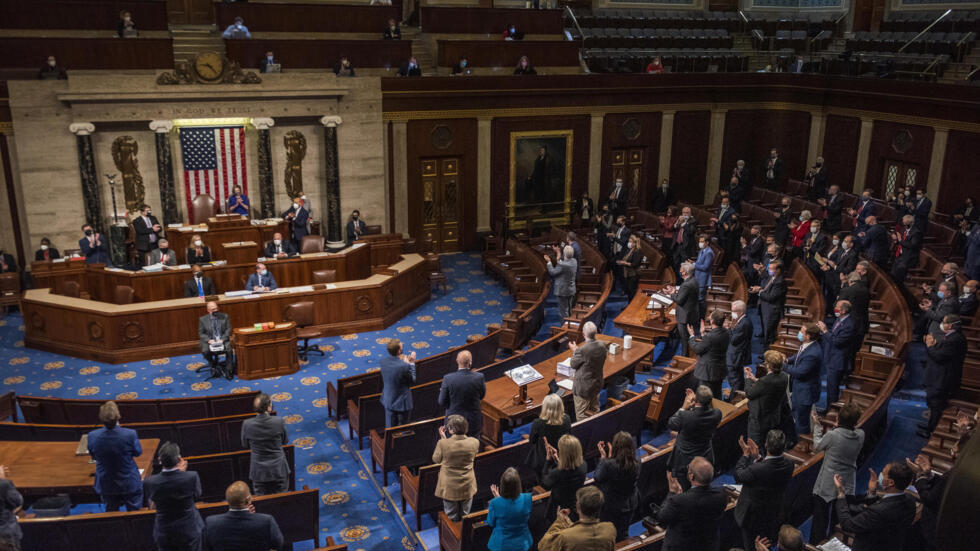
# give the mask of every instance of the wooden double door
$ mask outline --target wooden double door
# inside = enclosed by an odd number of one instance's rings
[[[462,206],[461,157],[444,157],[442,158],[429,158],[420,160],[420,188],[411,193],[408,205],[419,214],[410,218],[418,221],[418,228],[412,228],[412,234],[424,239],[431,239],[436,252],[442,253],[459,251],[461,247],[460,234]]]
[[[629,206],[644,206],[647,175],[647,155],[644,147],[632,147],[630,148],[612,148],[611,153],[610,164],[607,168],[607,174],[611,175],[609,182],[603,182],[603,186],[609,186],[610,191],[616,179],[622,179],[624,187],[629,191]],[[606,196],[601,197],[605,200]]]
[[[167,0],[168,22],[172,25],[205,25],[214,23],[214,11],[213,0]]]

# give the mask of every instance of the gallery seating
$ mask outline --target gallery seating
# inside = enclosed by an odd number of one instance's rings
[[[188,464],[188,470],[197,472],[200,478],[202,490],[201,502],[219,502],[224,500],[226,488],[235,481],[244,481],[253,487],[249,474],[250,470],[251,453],[248,449],[229,452],[195,456],[188,456],[184,458]],[[288,478],[288,491],[295,491],[295,447],[291,445],[283,445],[283,451],[291,474]]]
[[[127,424],[200,419],[250,413],[254,411],[253,402],[260,391],[250,391],[241,393],[198,397],[154,399],[115,400],[121,415]],[[27,396],[17,396],[17,402],[26,423],[45,424],[99,424],[98,410],[107,400],[75,399]]]

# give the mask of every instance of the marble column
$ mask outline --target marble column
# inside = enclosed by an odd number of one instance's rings
[[[327,208],[326,231],[327,249],[338,250],[344,248],[346,244],[343,237],[341,224],[340,201],[340,184],[337,127],[343,123],[341,117],[334,115],[328,115],[320,118],[320,122],[324,127],[324,133],[325,155],[324,160],[325,174],[323,195],[326,199]]]
[[[259,185],[259,195],[261,203],[261,218],[267,218],[276,217],[274,183],[272,164],[270,129],[275,123],[272,118],[253,118],[252,123],[258,132],[258,163]]]
[[[674,122],[676,111],[672,110],[666,110],[662,112],[662,121],[660,137],[658,172],[658,180],[653,184],[657,185],[664,180],[669,180],[670,174],[672,137]]]
[[[99,189],[93,149],[91,135],[95,130],[94,124],[88,122],[70,123],[68,130],[76,136],[76,142],[85,216],[85,221],[101,233],[105,233],[105,222],[101,195]]]
[[[814,110],[811,114],[811,121],[808,145],[807,159],[806,166],[809,167],[813,166],[817,157],[821,157],[826,125],[826,115],[822,112]]]
[[[866,186],[866,181],[872,135],[874,123],[874,119],[862,117],[860,131],[858,148],[853,187],[852,191],[856,194],[861,194]],[[885,195],[881,192],[881,196]]]
[[[716,194],[718,193],[721,173],[721,160],[727,114],[727,109],[713,109],[711,113],[709,132],[709,140],[704,198],[704,203],[708,204],[712,203]]]
[[[477,171],[477,185],[478,209],[477,232],[487,231],[492,232],[492,227],[490,217],[491,189],[491,162],[492,118],[480,117],[478,121],[478,133],[477,148],[478,152]]]
[[[588,188],[589,194],[596,202],[598,207],[598,201],[602,184],[602,175],[603,171],[602,160],[602,146],[604,118],[604,113],[594,113],[591,115],[590,136],[589,175]],[[573,193],[572,200],[576,200],[577,196]]]
[[[161,207],[164,226],[183,221],[177,205],[172,153],[170,139],[170,133],[173,128],[173,122],[168,120],[155,120],[150,122],[149,127],[155,134],[155,143],[158,179],[161,201]]]
[[[949,132],[949,128],[936,126],[934,129],[934,138],[931,155],[930,166],[927,177],[927,182],[925,188],[925,194],[932,201],[933,205],[938,204],[938,199],[944,166]],[[920,179],[917,183],[917,187],[921,188]]]
[[[408,185],[407,178],[408,174],[407,147],[407,121],[392,121],[390,133],[392,148],[392,179],[394,187],[393,198],[395,208],[394,225],[394,231],[410,236],[408,221]],[[489,193],[485,201],[489,210]],[[412,236],[419,240],[420,235]],[[482,166],[478,159],[478,167]]]

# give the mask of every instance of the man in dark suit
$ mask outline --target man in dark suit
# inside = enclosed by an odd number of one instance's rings
[[[19,271],[18,265],[14,256],[8,253],[0,246],[0,273],[15,273]]]
[[[257,415],[244,421],[241,430],[242,447],[250,449],[250,471],[249,478],[253,484],[253,490],[256,495],[267,495],[288,491],[290,471],[282,446],[289,442],[283,419],[274,415],[271,398],[265,392],[260,392],[253,403]]]
[[[960,389],[963,367],[967,351],[967,341],[960,330],[961,318],[955,314],[949,314],[944,317],[940,326],[940,335],[927,334],[924,338],[926,346],[926,368],[925,372],[926,402],[931,414],[927,424],[919,426],[917,435],[928,438],[937,426],[950,397]]]
[[[347,246],[350,246],[363,235],[365,234],[367,227],[365,222],[361,220],[359,210],[354,209],[351,214],[351,218],[348,222],[346,228],[346,234]]]
[[[914,217],[914,227],[924,234],[925,234],[928,228],[929,214],[932,207],[932,201],[927,197],[922,189],[917,189],[915,200],[909,202],[909,210]]]
[[[676,204],[676,199],[675,195],[670,187],[667,179],[663,179],[659,187],[654,192],[651,204],[651,212],[658,213],[666,212],[667,208],[672,205]]]
[[[187,472],[187,462],[181,457],[178,445],[172,442],[166,442],[159,447],[157,455],[162,467],[161,473],[150,476],[144,483],[143,490],[150,508],[156,508],[156,514],[153,532],[154,543],[159,551],[195,551],[200,549],[204,523],[195,505],[202,495],[200,480],[197,472]]]
[[[971,318],[976,312],[980,303],[978,304],[977,289],[980,284],[977,280],[969,280],[964,285],[961,293],[958,298],[958,308],[956,313],[963,318]]]
[[[472,371],[472,355],[469,351],[465,350],[458,353],[456,359],[458,370],[444,377],[440,389],[438,404],[446,410],[445,414],[447,419],[452,415],[457,414],[465,418],[468,423],[467,435],[479,438],[481,432],[483,415],[481,403],[486,393],[486,387],[484,375],[479,372]]]
[[[284,542],[282,534],[274,517],[270,515],[255,512],[248,486],[245,482],[237,481],[227,487],[225,494],[229,509],[226,513],[208,516],[205,523],[205,551],[267,551],[271,549],[282,550]]]
[[[847,235],[842,240],[836,258],[828,257],[825,265],[821,268],[824,273],[825,296],[828,297],[828,304],[833,304],[834,300],[839,292],[846,276],[855,270],[860,259],[855,243],[853,235]]]
[[[410,57],[408,61],[401,66],[397,74],[402,77],[418,77],[422,76],[422,72],[415,57]]]
[[[746,192],[745,188],[738,178],[732,176],[727,187],[728,194],[732,207],[738,212],[740,212],[743,199],[745,198]]]
[[[782,187],[783,179],[783,161],[779,158],[777,149],[773,148],[770,153],[770,158],[764,164],[765,168],[764,177],[764,187],[771,190],[777,190]]]
[[[608,198],[610,209],[614,215],[620,215],[625,214],[628,206],[629,191],[624,185],[622,178],[616,178],[612,189],[609,194]]]
[[[783,263],[777,260],[770,263],[768,267],[768,280],[762,285],[751,287],[748,292],[757,294],[759,301],[759,309],[762,325],[763,343],[767,346],[776,340],[779,325],[784,312],[787,287],[783,277]]]
[[[876,216],[869,216],[865,219],[866,227],[864,231],[858,233],[858,236],[861,240],[861,246],[866,256],[883,269],[887,268],[890,245],[888,230],[882,225],[878,225]]]
[[[583,325],[582,330],[584,341],[580,346],[573,341],[569,340],[569,347],[573,352],[570,362],[570,367],[576,372],[573,381],[573,397],[576,419],[581,420],[586,418],[591,412],[599,410],[599,403],[598,398],[604,382],[603,369],[607,351],[605,343],[595,340],[597,328],[593,322],[589,321]]]
[[[791,210],[791,199],[784,196],[781,200],[781,208],[776,214],[775,224],[773,230],[773,234],[774,242],[782,247],[785,247],[790,235],[790,229],[789,224],[795,219]]]
[[[195,297],[202,297],[216,295],[217,290],[211,278],[203,274],[203,268],[196,263],[192,268],[193,277],[189,280],[185,282],[184,289],[184,298]]]
[[[746,240],[742,250],[742,261],[743,269],[747,270],[754,264],[761,263],[763,256],[766,251],[765,243],[761,235],[763,228],[759,225],[753,225],[750,229],[750,237]]]
[[[699,386],[695,392],[687,388],[685,399],[680,409],[668,419],[668,430],[676,431],[677,435],[672,453],[668,461],[669,469],[685,488],[689,487],[687,466],[696,456],[705,458],[710,462],[714,461],[712,442],[713,435],[722,417],[722,412],[712,406],[713,394],[707,386]]]
[[[695,387],[703,385],[711,389],[713,395],[721,398],[722,394],[721,389],[723,380],[726,374],[726,354],[728,350],[730,339],[730,333],[724,327],[726,313],[720,310],[713,310],[710,316],[711,329],[704,332],[704,321],[699,321],[702,329],[700,339],[696,339],[693,333],[689,338],[689,345],[694,351],[698,358],[693,375],[696,380]],[[694,333],[693,327],[689,326],[688,331]]]
[[[763,354],[764,362],[767,372],[759,378],[751,367],[744,368],[745,380],[745,393],[748,403],[747,437],[757,442],[763,441],[770,430],[781,429],[794,443],[797,436],[789,431],[794,431],[790,408],[786,393],[791,378],[781,371],[786,358],[780,353],[770,349]]]
[[[684,355],[688,355],[690,334],[688,332],[688,325],[692,326],[696,329],[695,336],[700,336],[699,330],[700,322],[698,318],[699,306],[698,294],[699,290],[697,282],[693,276],[694,272],[694,267],[692,263],[686,262],[680,265],[681,276],[683,280],[680,286],[676,287],[669,285],[665,287],[665,291],[674,302],[677,332],[679,337]]]
[[[245,286],[245,290],[257,292],[267,292],[277,290],[277,283],[274,277],[267,269],[266,265],[262,263],[257,263],[255,271],[249,275]]]
[[[10,479],[5,466],[0,465],[0,543],[7,543],[6,550],[15,551],[20,550],[20,543],[23,536],[18,521],[18,515],[22,510],[24,503],[23,497]]]
[[[693,217],[690,207],[684,206],[680,215],[675,223],[675,243],[673,249],[673,267],[678,270],[682,263],[695,258],[696,254],[698,239],[698,227],[697,220]]]
[[[695,457],[686,469],[687,473],[688,488],[684,490],[682,485],[667,471],[669,494],[655,514],[658,523],[667,529],[661,551],[713,550],[719,548],[719,529],[728,500],[722,488],[710,486],[715,472],[711,463],[703,457]]]
[[[305,237],[308,233],[307,225],[309,220],[309,213],[303,206],[302,198],[297,197],[293,199],[292,206],[280,216],[290,223],[293,244],[297,250],[300,250],[303,237]]]
[[[40,248],[35,253],[35,261],[43,261],[59,259],[61,256],[57,248],[51,247],[51,242],[47,237],[43,237],[40,242]]]
[[[107,266],[112,266],[111,260],[106,239],[89,224],[84,224],[81,228],[84,234],[78,243],[86,264],[92,264],[101,263]]]
[[[860,503],[851,505],[846,497],[844,482],[839,474],[834,474],[834,481],[837,491],[835,506],[841,528],[844,532],[854,534],[854,540],[850,547],[854,551],[901,551],[904,546],[907,531],[912,524],[916,513],[916,503],[913,497],[904,492],[914,478],[914,472],[902,461],[891,461],[882,471],[882,481],[880,487],[876,473],[871,469],[868,485],[868,493]]]
[[[832,235],[841,231],[842,223],[843,199],[840,195],[839,185],[831,185],[828,190],[827,197],[823,200],[818,202],[824,207],[825,217],[825,229]]]
[[[780,429],[769,430],[764,443],[766,456],[762,458],[757,444],[750,439],[746,442],[743,437],[739,436],[739,443],[743,452],[735,467],[734,480],[736,484],[741,484],[741,491],[734,512],[734,517],[742,533],[744,549],[750,551],[756,548],[754,544],[757,537],[773,539],[781,520],[780,513],[784,494],[794,472],[794,463],[783,456],[786,445],[786,437]]]
[[[739,300],[732,302],[732,320],[729,324],[730,338],[726,354],[727,377],[731,390],[730,401],[734,401],[736,391],[744,390],[744,379],[743,368],[752,362],[751,346],[754,329],[751,319],[745,315],[747,307],[745,302]]]
[[[828,174],[822,157],[817,157],[814,166],[808,171],[807,178],[809,182],[809,188],[807,196],[808,200],[812,202],[819,202],[820,199],[825,199],[828,187]]]
[[[929,298],[935,302],[939,300],[937,293],[940,285],[944,282],[949,283],[952,287],[954,294],[958,293],[958,284],[955,278],[959,272],[959,266],[953,262],[947,262],[942,265],[939,276],[934,284],[922,283],[921,288],[925,297]]]
[[[280,63],[279,59],[274,56],[274,52],[270,50],[266,52],[265,56],[260,60],[260,73],[267,73],[270,65],[279,65]]]
[[[855,354],[861,343],[858,336],[857,324],[858,320],[852,315],[852,304],[846,300],[839,300],[834,306],[834,314],[837,319],[829,329],[823,321],[818,321],[817,325],[822,335],[822,360],[827,372],[827,409],[832,404],[837,401],[840,395],[840,385],[844,378],[853,371],[853,365]]]
[[[157,248],[162,228],[156,217],[152,216],[151,209],[148,205],[143,205],[140,210],[140,214],[133,219],[132,223],[135,234],[135,247],[140,254],[144,256],[152,250]]]
[[[926,298],[919,302],[920,315],[915,324],[915,334],[922,335],[927,333],[937,336],[943,333],[940,327],[942,321],[946,315],[956,313],[959,305],[954,289],[950,283],[944,282],[939,285],[936,299]]]
[[[118,511],[124,506],[127,511],[136,511],[142,508],[143,500],[142,478],[134,460],[143,453],[137,434],[134,430],[119,426],[120,415],[117,405],[111,400],[100,406],[99,417],[104,426],[89,433],[87,443],[89,453],[96,463],[96,471],[94,487],[104,503],[106,512]]]
[[[913,225],[914,219],[913,215],[905,215],[902,219],[904,227],[902,231],[896,231],[892,233],[892,240],[896,243],[895,256],[891,273],[896,282],[903,282],[909,270],[918,266],[920,252],[922,247],[923,235],[922,231]]]
[[[216,302],[212,301],[206,304],[208,314],[199,318],[199,337],[202,354],[217,375],[219,354],[212,350],[212,345],[220,345],[226,354],[230,354],[230,324],[228,315],[218,311],[218,306]],[[227,361],[229,365],[228,372],[224,374],[226,378],[231,379],[230,366],[231,362]]]
[[[586,191],[583,191],[582,196],[576,201],[573,213],[579,217],[583,225],[587,224],[595,216],[596,212],[594,202],[589,196],[587,189]]]
[[[281,233],[277,232],[273,235],[273,240],[269,241],[266,246],[264,252],[264,256],[267,258],[284,258],[298,254],[298,250],[297,249],[291,240],[284,240]]]
[[[411,387],[416,381],[415,361],[416,355],[414,351],[408,356],[404,355],[401,340],[393,339],[387,343],[388,356],[380,359],[380,368],[383,384],[381,402],[385,409],[386,417],[386,427],[400,426],[409,422],[413,405]]]
[[[852,223],[856,234],[866,230],[866,218],[875,214],[875,206],[872,200],[872,191],[866,187],[854,208],[849,208],[848,212],[852,217]]]
[[[729,197],[721,197],[720,205],[717,216],[712,218],[715,227],[717,239],[721,243],[726,242],[728,237],[728,229],[731,222],[732,215],[736,213],[731,204]]]
[[[819,400],[821,391],[821,369],[824,353],[818,340],[821,334],[819,327],[815,323],[806,322],[796,336],[802,342],[798,351],[787,359],[782,370],[790,376],[791,400],[791,409],[797,435],[811,433],[809,421],[811,408]]]

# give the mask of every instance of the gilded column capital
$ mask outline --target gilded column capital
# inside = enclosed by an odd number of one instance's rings
[[[333,127],[334,128],[342,125],[342,117],[335,115],[327,115],[320,118],[319,121],[322,125],[329,128]]]
[[[173,122],[170,120],[154,120],[149,123],[149,128],[154,132],[160,134],[165,134],[170,132],[173,128]]]
[[[71,123],[68,128],[70,132],[78,136],[86,136],[91,134],[95,131],[95,127],[93,123],[87,122]]]
[[[270,118],[253,118],[251,121],[254,127],[259,130],[267,130],[275,125],[274,119]]]

